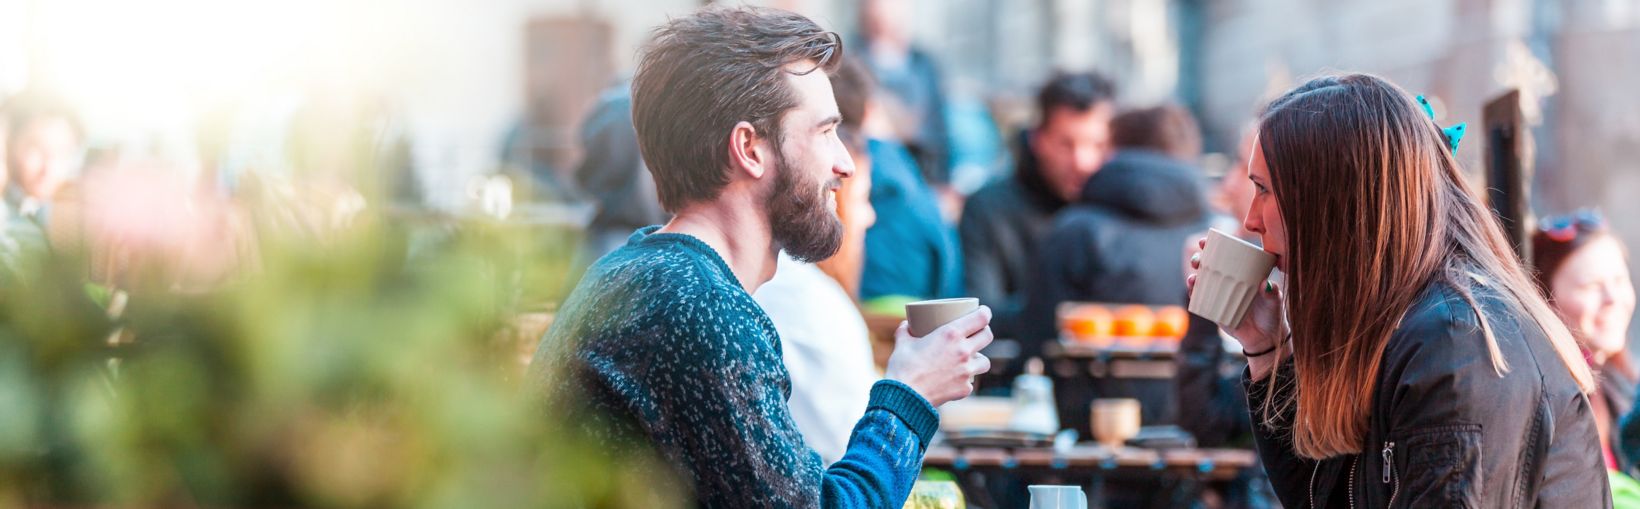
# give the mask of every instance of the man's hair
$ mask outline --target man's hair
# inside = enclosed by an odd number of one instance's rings
[[[1194,116],[1186,109],[1179,105],[1166,104],[1157,106],[1126,111],[1111,120],[1111,141],[1117,149],[1146,149],[1160,152],[1180,161],[1193,162],[1200,157],[1202,146],[1201,134]]]
[[[1100,104],[1113,101],[1115,97],[1115,87],[1111,81],[1103,75],[1091,72],[1072,73],[1058,72],[1039,90],[1037,97],[1037,110],[1041,123],[1045,123],[1053,110],[1060,108],[1068,108],[1078,112],[1085,112]]]
[[[713,199],[729,183],[727,137],[737,123],[747,121],[778,149],[781,141],[780,120],[783,113],[797,105],[798,99],[787,81],[787,65],[812,62],[813,68],[797,70],[797,74],[834,70],[843,50],[839,35],[824,30],[803,16],[774,9],[750,7],[709,7],[688,16],[673,19],[655,30],[652,40],[643,49],[632,84],[633,121],[642,155],[655,180],[658,195],[664,208],[674,213],[690,203]]]

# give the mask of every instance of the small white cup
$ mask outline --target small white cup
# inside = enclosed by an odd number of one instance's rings
[[[1216,229],[1211,229],[1202,254],[1194,288],[1187,311],[1205,318],[1225,328],[1232,328],[1239,325],[1257,294],[1266,282],[1275,262],[1275,257],[1259,247]]]
[[[905,308],[911,336],[920,338],[928,335],[938,328],[977,309],[979,305],[978,298],[952,298],[948,299],[931,300],[908,303]]]
[[[1087,499],[1080,486],[1046,485],[1029,485],[1028,490],[1031,497],[1029,509],[1087,509]]]

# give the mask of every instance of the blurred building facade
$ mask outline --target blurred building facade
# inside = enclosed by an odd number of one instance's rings
[[[1210,151],[1227,151],[1262,102],[1309,75],[1329,70],[1366,71],[1386,76],[1413,92],[1433,96],[1442,123],[1479,122],[1483,102],[1512,87],[1536,99],[1523,106],[1537,118],[1535,208],[1545,214],[1594,205],[1605,210],[1630,246],[1640,246],[1640,204],[1627,196],[1640,190],[1640,104],[1631,91],[1640,80],[1640,3],[1628,0],[900,0],[916,3],[915,37],[941,64],[950,97],[988,105],[1005,131],[1030,122],[1030,96],[1053,70],[1100,70],[1115,78],[1124,104],[1180,101],[1199,115]],[[366,80],[400,109],[426,199],[435,207],[458,207],[472,178],[525,164],[564,174],[579,157],[573,135],[599,92],[630,73],[638,48],[657,24],[701,6],[706,0],[405,0],[394,2],[300,0],[268,5],[202,0],[0,0],[0,56],[0,96],[34,84],[57,82],[102,88],[68,91],[86,98],[93,142],[156,145],[134,131],[193,128],[151,114],[168,103],[150,97],[167,91],[184,99],[205,94],[170,89],[152,77],[201,65],[196,81],[261,83],[285,76],[254,74],[289,41],[306,40],[309,52],[341,54],[322,66],[300,67],[323,80]],[[804,13],[832,30],[854,35],[859,0],[750,0]],[[1465,143],[1459,157],[1476,172],[1484,160],[1479,136]],[[154,33],[171,34],[160,45],[149,41]]]

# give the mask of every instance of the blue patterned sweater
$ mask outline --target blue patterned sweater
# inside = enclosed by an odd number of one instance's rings
[[[789,413],[790,380],[782,361],[779,338],[772,323],[713,249],[692,236],[656,232],[653,226],[634,232],[627,244],[596,262],[567,300],[536,354],[535,364],[544,376],[542,380],[603,416],[588,430],[611,447],[639,446],[652,448],[688,482],[702,507],[902,507],[920,469],[922,457],[939,421],[935,409],[911,388],[894,381],[879,381],[872,389],[868,411],[855,427],[844,457],[828,467],[805,444]]]

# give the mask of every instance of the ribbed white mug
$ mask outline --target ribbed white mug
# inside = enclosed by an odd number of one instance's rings
[[[1189,312],[1203,317],[1225,328],[1232,328],[1239,325],[1257,294],[1266,282],[1275,263],[1275,256],[1237,237],[1212,228],[1209,233],[1188,307]]]

